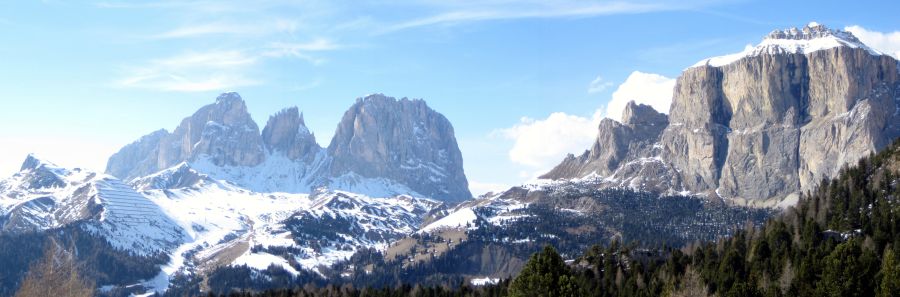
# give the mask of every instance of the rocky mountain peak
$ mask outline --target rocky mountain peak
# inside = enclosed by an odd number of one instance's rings
[[[359,99],[344,115],[328,148],[328,153],[333,159],[331,170],[334,177],[352,173],[365,177],[391,179],[406,185],[421,194],[443,200],[457,201],[471,198],[466,179],[462,168],[462,157],[455,138],[453,128],[449,121],[442,115],[429,108],[423,100],[396,99],[379,94],[374,94]]]
[[[258,126],[251,117],[244,102],[237,93],[225,93],[217,97],[215,104],[204,106],[190,117],[185,118],[168,139],[177,145],[168,145],[160,146],[160,160],[164,165],[159,170],[176,165],[184,161],[192,161],[201,157],[208,158],[213,163],[220,166],[254,166],[263,161],[265,156]]]
[[[833,37],[845,40],[849,42],[860,43],[860,42],[852,33],[842,30],[829,28],[816,22],[810,22],[810,23],[800,28],[793,27],[788,29],[774,30],[765,37],[767,39],[800,40],[811,40],[819,38]]]
[[[638,104],[634,101],[629,101],[624,108],[622,116],[622,123],[630,126],[643,125],[655,125],[664,126],[667,121],[667,117],[665,114],[658,112],[649,105],[642,104]]]
[[[158,172],[186,161],[193,161],[203,159],[219,166],[254,166],[265,160],[265,155],[259,129],[248,112],[246,104],[238,93],[222,93],[216,98],[215,103],[204,106],[192,115],[182,120],[181,124],[171,133],[161,130],[152,133],[125,147],[109,159],[107,166],[107,173],[128,180]]]
[[[239,105],[246,109],[245,103],[241,96],[236,92],[226,92],[217,96],[215,105],[221,105],[226,106],[226,108],[233,106]]]
[[[51,163],[43,160],[37,157],[36,155],[32,154],[28,154],[21,167],[20,171],[31,170],[37,169],[38,168],[44,165],[47,165],[56,166]]]
[[[765,55],[772,56],[798,54],[807,55],[815,52],[837,48],[862,49],[869,54],[875,56],[883,55],[882,53],[865,45],[851,33],[843,30],[831,29],[816,22],[812,22],[799,29],[795,27],[786,29],[771,31],[757,46],[748,46],[741,52],[702,60],[690,67],[710,66],[719,67],[731,64],[744,58]]]
[[[641,164],[650,163],[658,153],[658,148],[654,145],[659,136],[668,125],[668,119],[667,115],[657,112],[651,106],[629,101],[624,108],[621,123],[605,117],[599,124],[597,137],[591,148],[579,156],[567,155],[564,160],[541,178],[554,179],[589,177],[593,175],[610,176],[617,172],[618,168],[631,166],[629,162],[639,158]],[[666,182],[654,182],[655,185],[666,185]]]
[[[293,160],[304,159],[309,161],[322,149],[317,143],[314,136],[306,126],[303,115],[296,106],[282,110],[271,116],[262,132],[262,139],[267,149],[271,152],[277,152],[284,153],[289,159]]]

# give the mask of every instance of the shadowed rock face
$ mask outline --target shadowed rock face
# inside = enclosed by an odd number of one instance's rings
[[[265,127],[262,132],[262,138],[265,145],[268,150],[273,153],[277,152],[282,153],[291,160],[301,160],[307,162],[311,162],[322,148],[317,143],[314,136],[306,126],[304,120],[297,107],[285,109],[270,117]]]
[[[841,166],[882,148],[900,135],[898,105],[900,98],[900,80],[898,76],[898,62],[889,56],[876,54],[863,46],[838,46],[804,53],[795,53],[766,49],[721,66],[702,65],[685,70],[677,81],[667,127],[654,139],[632,139],[620,136],[626,124],[602,123],[598,141],[588,155],[577,158],[569,157],[560,166],[581,162],[603,166],[581,166],[582,170],[553,170],[546,177],[556,179],[581,177],[589,173],[626,178],[621,162],[649,156],[645,147],[625,148],[623,139],[641,143],[657,142],[658,151],[650,150],[664,165],[678,170],[663,170],[657,179],[677,181],[669,191],[687,191],[717,195],[737,202],[761,205],[770,203],[812,188],[823,178],[834,176]],[[801,30],[776,31],[768,37],[802,40],[832,35],[859,43],[851,34],[818,26]],[[644,162],[655,167],[659,164]]]
[[[447,201],[459,201],[471,198],[463,168],[462,157],[455,138],[453,127],[445,117],[431,109],[421,100],[396,99],[378,94],[360,99],[345,113],[328,148],[329,156],[334,159],[330,169],[333,176],[338,176],[352,172],[365,177],[379,177],[397,181],[424,195]]]

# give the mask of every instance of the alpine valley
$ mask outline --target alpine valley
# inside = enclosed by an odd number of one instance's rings
[[[20,171],[0,183],[0,296],[12,295],[50,242],[71,248],[102,296],[157,295],[181,296],[314,286],[392,287],[402,283],[428,286],[489,285],[517,276],[533,253],[552,244],[565,259],[574,259],[595,244],[626,242],[634,244],[634,257],[660,258],[659,247],[678,247],[725,238],[739,231],[762,227],[766,221],[791,208],[848,166],[889,146],[900,134],[900,63],[866,45],[850,33],[813,23],[803,27],[774,31],[741,53],[705,59],[683,71],[674,89],[671,109],[663,112],[631,101],[619,121],[603,119],[593,145],[581,155],[570,155],[535,182],[472,198],[451,121],[419,99],[397,99],[377,93],[360,98],[346,111],[328,145],[323,147],[309,130],[298,107],[289,107],[271,116],[261,129],[246,108],[254,99],[225,92],[187,117],[172,131],[161,130],[147,134],[109,157],[105,173],[62,167],[33,155],[26,156]]]

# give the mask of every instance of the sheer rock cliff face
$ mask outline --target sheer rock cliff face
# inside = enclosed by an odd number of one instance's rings
[[[169,135],[169,131],[164,130],[159,130],[147,135],[132,143],[125,146],[109,158],[107,164],[106,173],[125,179],[129,179],[140,175],[158,171],[158,161],[159,147],[163,139]]]
[[[884,147],[900,134],[898,61],[886,55],[880,55],[862,46],[840,46],[807,52],[788,52],[766,48],[724,65],[701,65],[686,69],[677,81],[667,127],[655,138],[638,138],[623,136],[628,123],[619,124],[607,119],[601,124],[597,142],[591,150],[578,158],[570,156],[545,177],[555,179],[579,178],[591,173],[627,181],[626,171],[635,172],[634,168],[624,166],[642,158],[658,157],[659,162],[642,162],[642,167],[671,168],[676,170],[651,170],[663,175],[651,179],[674,182],[669,188],[648,184],[645,189],[679,192],[685,190],[753,205],[770,205],[782,199],[812,188],[824,178],[834,176],[841,167]],[[777,31],[768,37],[801,40],[834,34],[852,41],[859,42],[848,33],[819,26],[802,31]]]
[[[265,127],[262,132],[262,138],[265,145],[268,150],[273,153],[281,153],[291,160],[299,160],[309,163],[313,161],[315,157],[322,149],[317,143],[314,136],[306,126],[303,116],[295,106],[284,110],[270,117]]]
[[[333,159],[331,170],[332,176],[340,176],[351,172],[367,178],[385,178],[407,185],[413,190],[428,197],[449,201],[459,201],[471,198],[463,168],[462,157],[455,138],[453,127],[445,117],[431,109],[421,100],[396,99],[377,94],[359,99],[344,115],[328,148],[328,154]]]

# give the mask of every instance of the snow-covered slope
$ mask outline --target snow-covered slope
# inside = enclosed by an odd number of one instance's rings
[[[202,155],[194,162],[183,162],[175,166],[147,176],[134,179],[130,182],[134,188],[141,190],[164,189],[174,189],[192,186],[202,181],[210,182],[215,180],[225,182],[244,189],[260,193],[296,193],[305,194],[312,193],[322,187],[332,190],[350,192],[372,197],[390,197],[404,195],[419,197],[423,196],[405,185],[387,178],[370,178],[361,176],[352,172],[335,177],[328,177],[322,174],[329,169],[328,156],[324,151],[320,151],[310,164],[288,158],[280,152],[267,153],[264,161],[255,166],[220,166],[213,163],[208,156]]]
[[[115,248],[127,250],[139,255],[150,255],[162,252],[169,252],[183,240],[184,231],[167,217],[158,206],[114,177],[78,169],[69,170],[39,159],[33,156],[28,156],[20,172],[0,182],[0,214],[3,232],[41,231],[76,224],[87,230],[104,238]]]
[[[468,229],[477,228],[476,220],[483,220],[494,225],[501,225],[505,223],[519,219],[526,216],[520,212],[527,207],[530,203],[504,197],[504,192],[489,194],[479,198],[465,202],[448,211],[440,218],[422,227],[418,232],[421,233],[432,233],[452,229]]]
[[[719,67],[730,64],[743,58],[762,55],[793,54],[807,54],[817,51],[838,47],[861,48],[873,55],[882,55],[882,53],[869,47],[861,42],[851,33],[840,30],[833,30],[815,22],[812,22],[802,28],[794,28],[773,31],[761,41],[761,43],[755,46],[748,45],[742,52],[709,58],[700,61],[690,67],[707,66]]]
[[[157,277],[143,284],[157,291],[164,291],[175,272],[206,274],[219,267],[244,265],[263,271],[271,265],[279,266],[296,275],[302,270],[318,272],[348,258],[361,249],[384,249],[393,241],[415,232],[429,213],[442,204],[433,200],[401,196],[375,198],[360,194],[338,191],[321,191],[310,194],[297,194],[277,192],[264,193],[248,190],[230,181],[218,180],[203,174],[198,175],[183,165],[140,180],[147,190],[142,193],[156,204],[186,232],[188,239],[171,254],[172,261],[164,267]],[[149,187],[152,183],[173,184],[165,179],[183,180],[185,176],[197,176],[190,185],[175,189]]]

